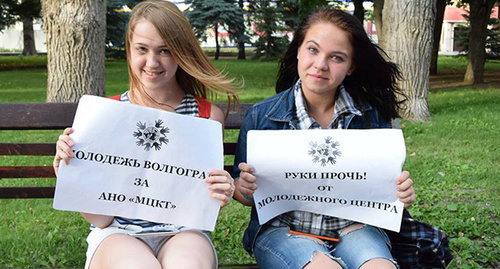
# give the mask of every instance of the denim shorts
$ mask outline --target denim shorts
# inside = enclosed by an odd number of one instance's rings
[[[337,262],[344,268],[358,268],[368,261],[373,259],[380,258],[388,260],[395,264],[398,267],[391,254],[390,249],[390,241],[386,234],[380,229],[369,225],[365,225],[360,228],[349,232],[341,237],[340,243],[319,242],[315,239],[310,237],[300,235],[290,234],[288,227],[279,227],[265,226],[258,236],[255,243],[254,252],[256,260],[260,268],[302,268],[308,264],[312,259],[315,253],[319,252],[324,254]]]

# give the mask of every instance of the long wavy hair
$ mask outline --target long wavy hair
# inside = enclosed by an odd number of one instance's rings
[[[142,2],[134,7],[126,31],[125,44],[128,61],[128,68],[130,80],[130,89],[129,96],[132,103],[163,109],[164,108],[155,103],[145,92],[144,87],[138,78],[132,71],[130,64],[131,48],[130,44],[134,33],[134,28],[139,20],[144,19],[148,21],[156,28],[179,67],[176,72],[175,77],[179,85],[185,92],[202,98],[214,100],[219,95],[226,96],[229,109],[231,102],[238,103],[238,99],[235,92],[235,86],[234,79],[228,79],[212,64],[201,48],[189,22],[185,15],[172,2],[151,0]]]
[[[297,56],[298,50],[303,42],[308,30],[315,24],[320,23],[331,23],[346,32],[350,38],[350,42],[353,48],[353,64],[355,68],[351,75],[346,76],[343,83],[348,93],[353,97],[354,101],[362,107],[367,104],[377,109],[384,120],[389,121],[394,118],[399,117],[398,111],[404,102],[405,96],[401,90],[396,84],[397,80],[402,78],[399,68],[396,64],[386,60],[383,56],[387,56],[384,51],[370,40],[358,19],[351,15],[341,10],[321,8],[310,14],[300,25],[286,51],[283,58],[281,59],[276,86],[276,93],[286,90],[296,83],[299,78],[297,67],[298,63]]]

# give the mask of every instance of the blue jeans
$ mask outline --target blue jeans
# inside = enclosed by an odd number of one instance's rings
[[[290,234],[287,227],[275,227],[267,226],[261,231],[256,240],[254,251],[256,260],[260,268],[302,268],[312,261],[314,254],[318,252],[324,254],[337,262],[344,268],[358,268],[368,261],[374,259],[379,258],[386,259],[397,265],[390,252],[390,242],[386,234],[381,230],[373,226],[365,225],[342,236],[339,243],[319,242],[313,238],[305,236]]]

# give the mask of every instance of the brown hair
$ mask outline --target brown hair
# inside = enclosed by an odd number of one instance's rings
[[[398,111],[404,101],[397,101],[397,95],[404,97],[404,93],[399,88],[396,83],[398,79],[401,79],[401,74],[398,67],[395,63],[388,61],[384,58],[385,52],[370,40],[359,20],[353,16],[341,10],[325,8],[320,8],[310,14],[299,26],[281,61],[276,87],[276,92],[281,92],[286,90],[292,86],[299,78],[297,67],[298,62],[297,57],[297,53],[299,48],[303,42],[308,30],[314,25],[318,23],[330,23],[336,26],[348,34],[349,40],[353,49],[353,64],[355,68],[351,75],[346,76],[343,82],[346,90],[353,98],[355,102],[361,105],[369,104],[377,109],[386,121],[399,116]]]
[[[179,67],[176,72],[175,76],[178,84],[185,92],[199,97],[208,98],[214,100],[217,95],[223,95],[227,97],[228,107],[231,102],[238,102],[235,90],[234,79],[228,79],[211,63],[201,48],[189,22],[185,15],[179,10],[175,4],[167,1],[155,1],[151,0],[142,2],[134,7],[126,31],[125,47],[126,45],[127,58],[130,59],[131,51],[130,45],[134,29],[137,23],[141,19],[146,19],[156,28]],[[164,109],[146,95],[145,90],[140,81],[133,73],[128,59],[128,67],[130,82],[130,89],[129,96],[132,103]]]

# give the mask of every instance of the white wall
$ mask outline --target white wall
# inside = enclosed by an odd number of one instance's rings
[[[0,48],[5,49],[22,51],[23,47],[23,29],[22,24],[23,23],[19,22],[14,25],[10,26],[10,27],[3,30],[0,34]],[[44,32],[40,21],[36,21],[33,26],[35,35],[35,44],[37,52],[42,53],[47,53],[46,42],[46,37]]]

